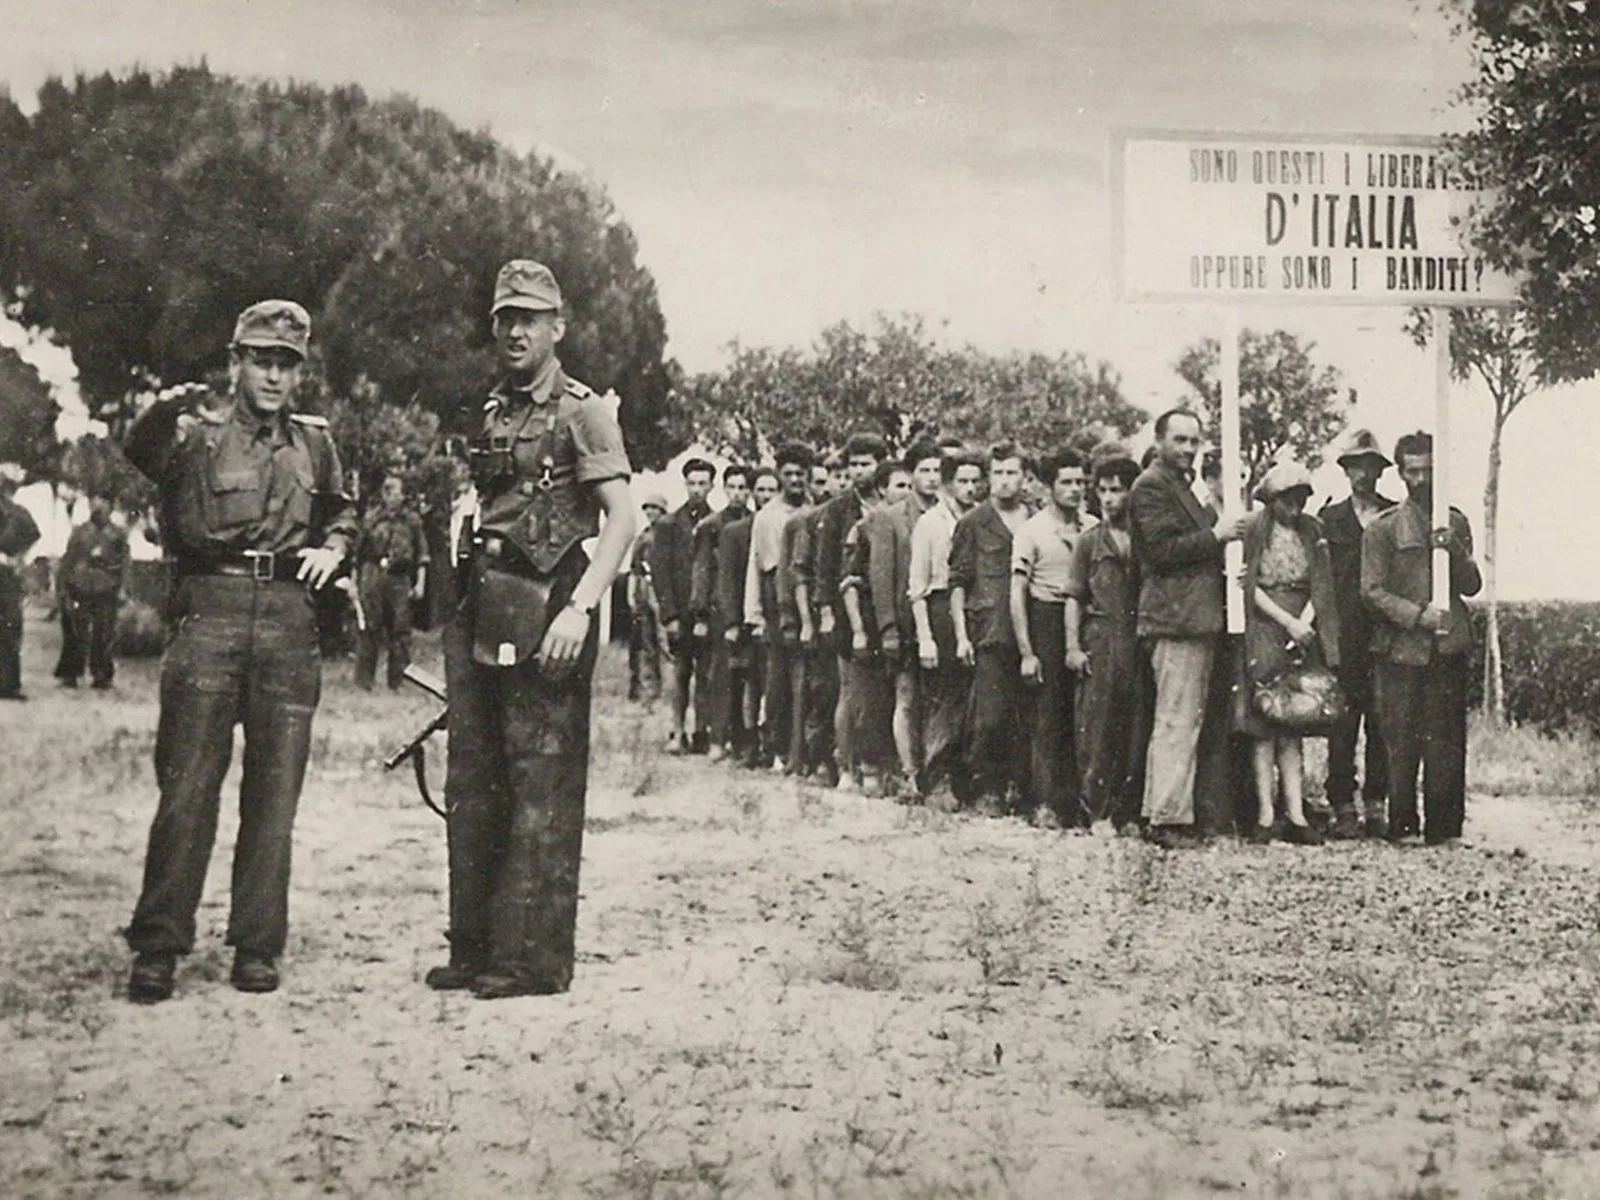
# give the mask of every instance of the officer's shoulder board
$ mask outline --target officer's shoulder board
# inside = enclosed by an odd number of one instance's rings
[[[592,388],[582,382],[566,376],[566,394],[579,399],[588,399],[597,395]]]

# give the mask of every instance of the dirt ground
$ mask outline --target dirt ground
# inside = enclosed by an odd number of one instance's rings
[[[127,957],[118,935],[135,898],[154,794],[155,663],[124,663],[116,694],[59,692],[48,677],[57,642],[37,621],[27,631],[31,703],[0,710],[0,1188],[4,1196],[517,1196],[1600,1197],[1600,892],[1594,796],[1472,797],[1467,845],[1446,852],[1365,843],[1312,850],[1227,844],[1171,856],[1133,842],[896,806],[657,754],[665,718],[622,700],[619,655],[602,661],[575,987],[568,996],[487,1003],[422,987],[422,972],[445,957],[443,826],[377,758],[432,709],[425,696],[358,693],[347,663],[330,663],[298,828],[290,943],[278,994],[245,996],[226,986],[225,922],[236,766],[194,953],[181,967],[174,1001],[145,1009],[122,999]]]

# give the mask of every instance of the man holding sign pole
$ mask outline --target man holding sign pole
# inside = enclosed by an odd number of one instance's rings
[[[1195,413],[1179,408],[1162,414],[1155,423],[1157,457],[1135,482],[1130,499],[1130,532],[1141,580],[1137,633],[1149,652],[1156,685],[1154,720],[1148,751],[1143,811],[1149,839],[1167,849],[1191,844],[1195,830],[1195,785],[1200,741],[1218,641],[1227,626],[1223,568],[1225,544],[1239,540],[1245,517],[1237,513],[1221,516],[1199,502],[1192,489],[1192,465],[1201,444],[1201,423]]]

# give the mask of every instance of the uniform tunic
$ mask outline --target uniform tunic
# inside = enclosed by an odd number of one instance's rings
[[[240,401],[223,401],[197,418],[187,416],[180,400],[158,402],[134,423],[124,447],[127,458],[159,488],[164,542],[178,572],[170,608],[176,627],[163,664],[155,761],[160,798],[149,841],[142,892],[126,936],[131,949],[143,953],[187,953],[194,945],[196,912],[215,835],[222,783],[230,762],[235,723],[244,728],[244,754],[227,943],[246,953],[276,959],[285,944],[292,826],[310,749],[312,718],[320,697],[320,664],[312,597],[294,578],[300,549],[325,545],[349,553],[356,532],[336,449],[320,418],[278,415],[259,419]]]
[[[544,629],[530,630],[516,662],[505,665],[481,644],[490,614],[483,608],[497,572],[549,587],[545,624],[565,606],[588,563],[580,543],[598,530],[599,505],[594,485],[631,474],[618,424],[608,403],[552,364],[528,389],[513,389],[505,382],[492,393],[473,444],[475,482],[481,503],[473,581],[444,637],[450,700],[447,796],[452,961],[460,966],[512,977],[534,991],[564,991],[571,985],[589,750],[590,678],[597,650],[598,628],[593,620],[577,666],[558,679],[542,669],[536,655]]]

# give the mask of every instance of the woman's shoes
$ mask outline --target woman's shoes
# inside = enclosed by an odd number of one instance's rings
[[[1308,824],[1300,825],[1288,823],[1283,830],[1282,839],[1295,845],[1308,846],[1321,846],[1324,842],[1324,835],[1321,829],[1313,825]]]

